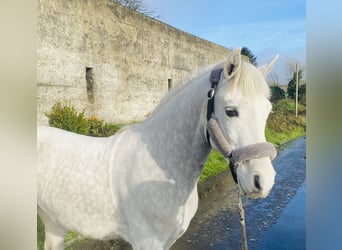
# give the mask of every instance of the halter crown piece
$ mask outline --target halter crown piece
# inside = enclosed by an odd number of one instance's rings
[[[239,182],[237,179],[236,168],[238,164],[244,161],[266,157],[270,157],[272,161],[277,155],[277,151],[273,144],[266,142],[262,142],[249,145],[240,148],[234,149],[232,145],[228,141],[223,133],[218,121],[214,116],[215,91],[219,82],[223,68],[215,68],[211,73],[210,77],[211,87],[208,93],[207,121],[207,140],[210,147],[210,139],[214,142],[216,146],[223,156],[227,159],[229,159],[229,166],[235,183]]]

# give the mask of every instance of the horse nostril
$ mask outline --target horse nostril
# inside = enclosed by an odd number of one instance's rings
[[[260,179],[259,175],[255,175],[254,178],[254,184],[257,190],[260,191],[261,190]]]

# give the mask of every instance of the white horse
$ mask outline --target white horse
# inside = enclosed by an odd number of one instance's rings
[[[134,249],[168,249],[186,230],[197,209],[198,203],[197,182],[212,147],[217,148],[214,140],[207,141],[207,94],[210,87],[209,76],[211,71],[206,71],[190,83],[178,88],[166,96],[150,117],[142,123],[123,130],[112,136],[105,138],[87,137],[55,128],[38,126],[38,213],[45,225],[45,249],[64,249],[64,238],[67,228],[88,237],[106,240],[120,237],[129,242]],[[270,64],[257,68],[248,62],[241,61],[240,48],[231,53],[222,65],[223,71],[219,78],[219,83],[216,89],[215,108],[214,114],[225,136],[232,146],[236,148],[259,142],[265,142],[264,129],[271,107],[269,100],[270,90],[264,78],[274,64],[274,59]],[[267,196],[274,183],[275,172],[269,156],[242,162],[237,169],[237,178],[241,189],[246,195],[254,198]]]

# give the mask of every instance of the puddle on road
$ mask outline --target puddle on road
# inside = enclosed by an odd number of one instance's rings
[[[306,182],[304,182],[290,202],[286,207],[282,213],[276,224],[271,227],[263,236],[260,240],[257,249],[264,250],[271,250],[275,249],[280,250],[299,250],[306,249],[306,219],[305,221]]]

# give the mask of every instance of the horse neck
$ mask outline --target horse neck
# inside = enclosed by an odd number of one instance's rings
[[[210,85],[207,77],[201,77],[199,80],[187,86],[172,97],[161,107],[159,108],[158,112],[145,122],[141,124],[140,129],[142,138],[146,143],[147,147],[151,154],[158,163],[158,165],[170,174],[170,176],[182,176],[182,178],[197,180],[210,151],[208,144],[205,137],[206,125],[206,117],[207,95]]]

